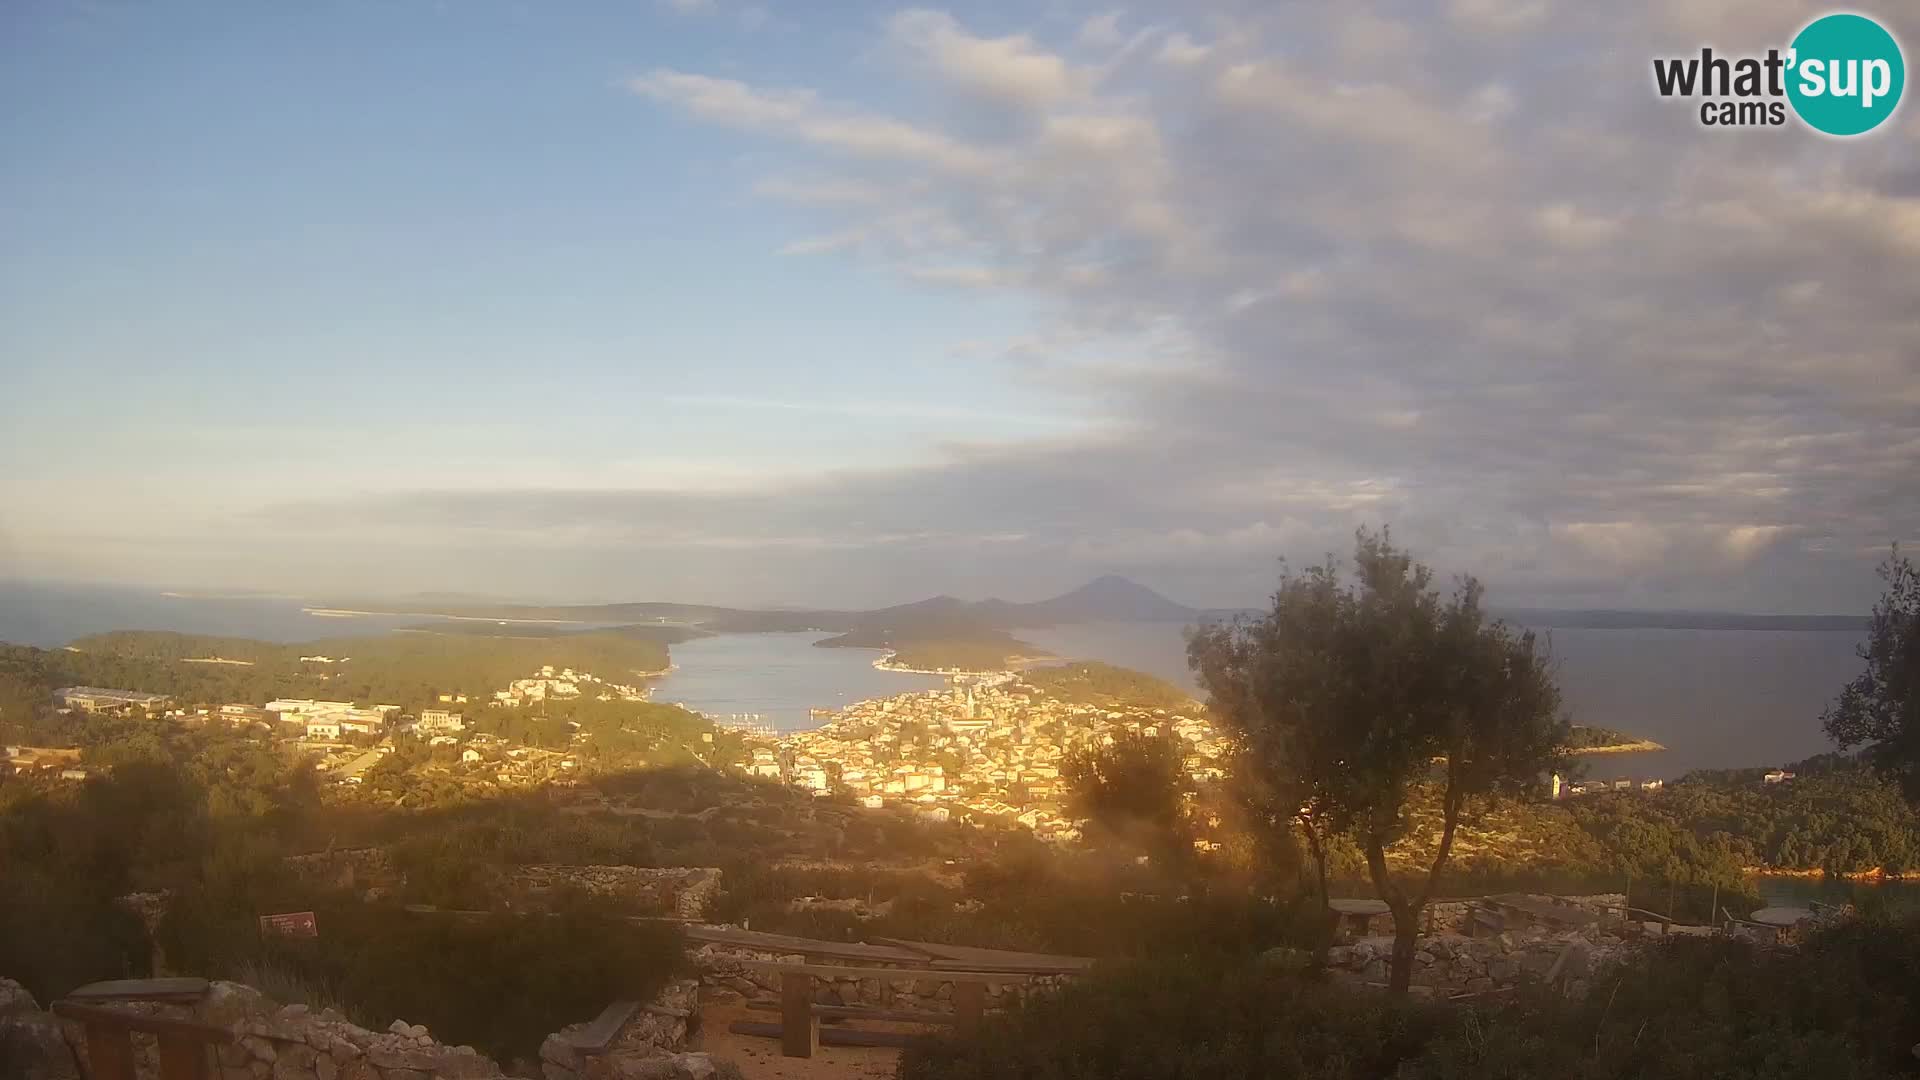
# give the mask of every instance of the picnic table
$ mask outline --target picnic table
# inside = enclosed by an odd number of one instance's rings
[[[1363,936],[1369,928],[1369,923],[1372,918],[1389,912],[1389,906],[1383,900],[1362,898],[1337,898],[1328,900],[1327,905],[1330,910],[1334,911],[1341,925],[1352,933]]]

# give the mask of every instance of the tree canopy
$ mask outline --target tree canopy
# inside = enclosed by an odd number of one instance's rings
[[[1866,669],[1843,689],[1837,701],[1825,711],[1821,721],[1828,735],[1845,750],[1863,745],[1866,761],[1898,782],[1909,801],[1920,802],[1920,571],[1895,547],[1878,571],[1887,587],[1873,610],[1868,640],[1858,649]]]
[[[1365,854],[1375,889],[1395,915],[1396,939],[1391,986],[1403,992],[1410,976],[1417,921],[1447,860],[1456,828],[1471,799],[1532,790],[1561,762],[1569,730],[1545,653],[1534,636],[1488,619],[1481,605],[1482,587],[1469,576],[1445,599],[1432,584],[1432,571],[1392,545],[1388,533],[1358,532],[1350,575],[1331,559],[1300,574],[1284,573],[1269,612],[1256,618],[1200,629],[1190,641],[1190,661],[1210,695],[1210,706],[1239,744],[1239,768],[1261,777],[1244,790],[1269,815],[1289,812],[1304,826],[1318,860],[1328,831],[1352,832]],[[1441,794],[1440,838],[1428,871],[1413,883],[1400,880],[1388,870],[1385,849],[1408,834],[1410,799],[1416,788],[1431,783]]]

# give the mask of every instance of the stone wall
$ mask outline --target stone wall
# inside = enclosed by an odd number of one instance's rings
[[[658,868],[617,865],[568,866],[564,865],[532,865],[512,868],[507,874],[506,887],[519,902],[537,905],[546,896],[563,889],[581,890],[592,896],[614,900],[626,906],[692,920],[704,918],[721,885],[721,870],[710,867],[680,867]]]
[[[1419,937],[1410,984],[1418,993],[1443,997],[1498,992],[1522,986],[1550,987],[1570,997],[1584,996],[1597,970],[1624,960],[1635,943],[1598,930],[1529,937],[1508,933],[1478,937],[1447,933]],[[1336,976],[1368,984],[1386,985],[1391,962],[1392,938],[1383,936],[1365,938],[1329,949],[1328,964]]]
[[[815,978],[815,1000],[817,1004],[873,1006],[947,1013],[954,1011],[953,996],[954,983],[935,972],[902,968],[899,978]],[[688,953],[699,973],[704,995],[711,1000],[779,997],[779,974],[747,967],[744,960],[871,968],[871,963],[849,962],[841,963],[736,946],[708,943]],[[987,989],[987,1009],[1004,1008],[1019,1000],[1023,994],[1045,993],[1061,984],[1068,976],[1038,976],[1023,984],[990,984]]]
[[[534,865],[504,868],[498,884],[515,907],[539,907],[548,896],[561,889],[572,889],[619,902],[632,910],[691,919],[704,918],[720,887],[720,869],[709,867],[638,867],[619,865]],[[372,847],[338,850],[287,857],[284,862],[300,879],[323,887],[353,889],[375,897],[403,882],[386,848]],[[467,906],[491,908],[490,897],[474,896]]]
[[[468,1046],[448,1046],[435,1041],[425,1027],[396,1020],[384,1032],[365,1029],[328,1010],[315,1013],[302,1004],[279,1006],[248,986],[215,981],[204,999],[192,1005],[129,1001],[105,1006],[125,1013],[188,1020],[230,1030],[237,1038],[213,1050],[217,1063],[212,1080],[491,1080],[505,1075],[496,1062]],[[673,984],[618,1031],[606,1054],[556,1070],[546,1062],[546,1080],[706,1080],[722,1069],[703,1054],[682,1054],[692,1018],[697,1012],[697,983],[690,979]],[[83,1027],[41,1011],[19,985],[0,978],[0,1063],[8,1080],[73,1080],[89,1075]],[[132,1034],[138,1080],[159,1080],[158,1047],[151,1035]],[[549,1036],[548,1046],[565,1045]]]
[[[330,888],[354,889],[362,891],[386,889],[399,880],[387,850],[380,847],[343,849],[286,857],[283,862],[295,875],[308,882]]]
[[[1475,902],[1470,900],[1430,902],[1421,920],[1421,932],[1431,934],[1464,934],[1468,932],[1468,921]],[[1591,914],[1604,915],[1623,906],[1626,898],[1621,894],[1595,894],[1583,896],[1536,896],[1538,900],[1576,908]],[[1382,914],[1368,918],[1366,935],[1391,935],[1394,930],[1392,915]]]

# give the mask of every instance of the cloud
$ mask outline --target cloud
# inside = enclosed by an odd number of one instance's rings
[[[1076,71],[1061,56],[1043,50],[1026,34],[991,38],[969,34],[950,14],[917,8],[897,14],[888,21],[888,37],[915,61],[959,92],[1007,104],[1033,108],[1047,106],[1077,95],[1084,88],[1085,74]]]
[[[961,303],[1029,313],[1027,326],[956,330],[938,353],[992,393],[979,401],[804,403],[752,392],[703,404],[769,418],[810,409],[837,429],[904,418],[927,429],[920,458],[702,483],[615,477],[586,491],[537,482],[437,486],[271,507],[233,533],[300,523],[288,551],[395,551],[399,562],[430,567],[444,544],[474,551],[568,551],[569,573],[647,565],[673,568],[654,581],[725,583],[692,598],[892,601],[940,591],[1034,595],[1102,570],[1182,583],[1190,603],[1249,603],[1267,591],[1276,554],[1303,560],[1346,549],[1355,526],[1382,523],[1441,570],[1479,572],[1502,602],[1840,611],[1865,607],[1886,541],[1920,537],[1920,192],[1907,144],[1891,136],[1841,143],[1796,130],[1711,132],[1646,86],[1649,57],[1693,49],[1717,25],[1781,41],[1816,9],[1779,0],[1718,6],[1723,23],[1659,0],[1584,6],[1533,0],[1453,0],[1445,5],[1217,5],[1145,26],[1098,8],[1021,27],[914,9],[869,25],[866,40],[829,38],[818,80],[660,68],[630,81],[637,104],[729,135],[728,161],[771,162],[742,185],[806,223],[767,239],[765,251],[844,259]],[[1032,425],[985,401],[1034,400]],[[1906,40],[1920,40],[1914,15],[1885,17]]]
[[[700,118],[742,129],[795,139],[862,158],[922,164],[957,173],[979,172],[991,167],[993,155],[951,137],[892,119],[852,109],[838,109],[824,104],[815,93],[805,90],[760,90],[738,81],[660,68],[627,84],[634,93],[680,106]]]

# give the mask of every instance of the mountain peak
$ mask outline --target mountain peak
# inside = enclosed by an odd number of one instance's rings
[[[1197,615],[1196,611],[1171,600],[1147,587],[1120,575],[1106,574],[1062,595],[1024,607],[1033,614],[1057,621],[1177,621],[1191,619]]]

